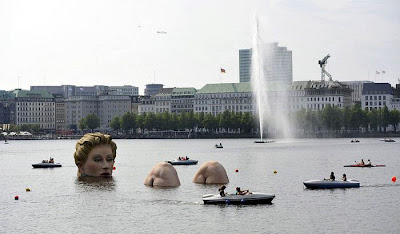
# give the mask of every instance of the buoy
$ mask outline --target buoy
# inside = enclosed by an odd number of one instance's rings
[[[278,171],[274,170],[274,174],[278,173],[276,172]]]
[[[15,200],[19,200],[19,196],[17,195],[13,198],[15,198]]]
[[[27,193],[28,192],[31,191],[30,188],[26,188]]]
[[[116,170],[116,167],[114,165],[113,170]]]
[[[397,179],[396,176],[393,176],[391,180],[393,181],[391,182],[396,182]]]
[[[235,172],[238,172],[240,170],[236,169]]]

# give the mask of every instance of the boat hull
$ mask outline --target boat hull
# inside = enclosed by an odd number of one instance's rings
[[[241,195],[234,195],[236,194],[229,195],[229,194],[223,197],[219,196],[221,195],[217,195],[211,194],[203,195],[203,200],[204,204],[242,204],[240,205],[249,204],[271,204],[272,201],[275,197],[276,196],[271,194],[257,193],[251,193],[253,194]]]
[[[368,167],[386,167],[386,165],[367,165],[355,164],[353,165],[346,165],[343,167],[363,167],[361,168]]]
[[[194,165],[198,163],[198,160],[194,160],[188,159],[190,160],[175,160],[167,161],[167,163],[169,163],[173,165]]]
[[[302,183],[308,188],[313,189],[323,189],[342,188],[351,188],[360,187],[360,185],[359,181],[355,180],[340,181],[320,180],[309,180],[311,181],[306,181]]]
[[[33,168],[51,168],[58,167],[62,167],[62,165],[58,163],[54,164],[56,163],[39,163],[35,164],[32,164]]]

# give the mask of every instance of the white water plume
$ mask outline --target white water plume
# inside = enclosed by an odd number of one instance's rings
[[[257,108],[257,112],[259,120],[260,132],[260,137],[262,141],[264,137],[264,133],[267,133],[268,135],[282,138],[290,138],[292,137],[290,121],[288,119],[288,91],[287,89],[288,85],[285,81],[275,78],[274,71],[273,61],[268,61],[275,58],[275,51],[273,48],[273,44],[267,44],[262,40],[261,26],[257,17],[256,22],[256,27],[254,31],[253,40],[251,68],[251,82],[252,86],[254,103]]]

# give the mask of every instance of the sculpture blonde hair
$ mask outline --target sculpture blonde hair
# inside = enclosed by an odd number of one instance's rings
[[[88,157],[89,153],[95,146],[100,145],[111,145],[113,155],[113,159],[115,160],[117,147],[114,141],[112,141],[112,137],[109,135],[98,132],[94,133],[88,133],[83,136],[76,144],[75,149],[76,147],[76,150],[74,154],[75,163],[78,167],[78,163],[84,164],[86,161]]]

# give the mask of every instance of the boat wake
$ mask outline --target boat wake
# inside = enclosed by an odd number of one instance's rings
[[[368,187],[372,188],[385,187],[400,187],[400,184],[377,184],[373,185],[367,185],[359,186],[365,188],[365,187],[369,188]]]

